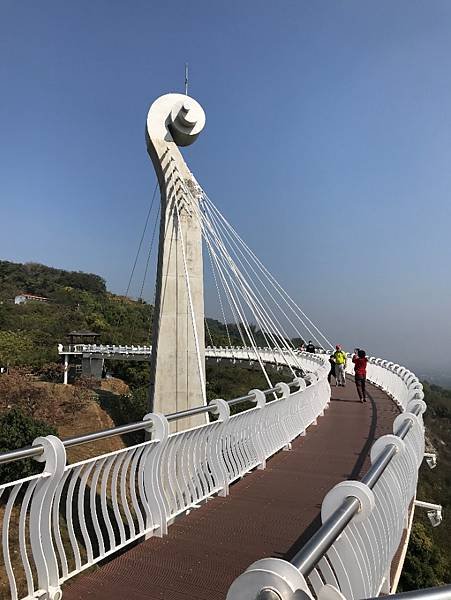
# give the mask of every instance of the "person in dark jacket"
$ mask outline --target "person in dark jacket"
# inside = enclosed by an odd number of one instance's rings
[[[335,379],[335,385],[336,383],[336,378],[335,365],[335,361],[332,355],[331,355],[329,359],[330,366],[330,370],[328,375],[328,379],[329,385],[331,382],[331,377],[333,376]]]
[[[360,349],[355,349],[355,352],[352,358],[352,362],[354,363],[355,377],[355,382],[359,398],[362,403],[367,401],[366,394],[366,369],[368,360],[367,360],[365,351]]]
[[[311,340],[308,343],[307,348],[306,346],[306,351],[310,353],[315,353],[315,347]]]

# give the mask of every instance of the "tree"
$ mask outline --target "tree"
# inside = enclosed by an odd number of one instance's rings
[[[67,406],[72,415],[72,416],[84,410],[90,400],[94,398],[93,390],[98,384],[97,380],[90,377],[82,376],[76,380],[74,385],[71,390],[71,393],[68,398]]]
[[[0,452],[5,452],[21,448],[30,445],[36,437],[51,435],[56,435],[56,430],[47,424],[27,416],[18,408],[12,408],[0,417]],[[12,481],[29,476],[42,471],[42,465],[31,458],[6,464],[0,466],[0,484]]]
[[[25,364],[28,362],[33,350],[33,346],[32,341],[28,335],[20,331],[10,331],[0,331],[0,364],[3,366],[12,366]]]
[[[61,363],[52,362],[45,364],[36,371],[37,375],[44,381],[56,383],[60,383],[63,377],[64,367]]]
[[[55,424],[59,421],[62,415],[62,410],[57,395],[53,393],[52,386],[44,385],[39,382],[35,381],[34,377],[22,369],[13,369],[7,374],[0,375],[0,409],[5,411],[16,408],[20,410],[25,416],[31,417]]]
[[[440,585],[445,583],[446,569],[446,564],[445,559],[439,548],[434,542],[428,533],[426,528],[422,522],[414,522],[412,529],[408,550],[400,583],[400,591],[418,589]]]

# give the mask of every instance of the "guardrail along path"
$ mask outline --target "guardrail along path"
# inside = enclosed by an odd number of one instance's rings
[[[320,525],[319,513],[322,500],[330,488],[343,479],[360,477],[369,467],[368,452],[376,438],[392,431],[392,424],[399,410],[385,393],[368,384],[370,399],[365,405],[358,402],[354,383],[349,379],[345,388],[332,387],[332,400],[328,409],[315,426],[309,428],[306,436],[294,440],[291,451],[282,451],[269,460],[265,470],[255,470],[230,487],[230,496],[213,498],[199,508],[177,519],[163,539],[154,537],[135,546],[89,573],[82,575],[64,586],[64,600],[101,600],[110,599],[147,600],[178,600],[187,599],[224,600],[230,585],[251,563],[267,555],[290,559]]]

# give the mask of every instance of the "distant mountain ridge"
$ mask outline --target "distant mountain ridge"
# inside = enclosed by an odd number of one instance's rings
[[[415,373],[420,380],[425,380],[436,385],[440,386],[444,388],[451,389],[451,365],[449,372],[441,371],[427,370],[416,370]]]

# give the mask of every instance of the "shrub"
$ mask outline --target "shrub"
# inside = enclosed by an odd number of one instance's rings
[[[8,410],[13,408],[17,408],[21,410],[25,416],[32,417],[56,424],[62,415],[61,407],[57,395],[53,393],[51,389],[36,381],[33,376],[23,370],[15,369],[0,377],[0,410]]]
[[[440,548],[436,546],[425,526],[420,522],[414,522],[412,529],[410,541],[399,588],[400,591],[424,588],[440,585],[445,583],[446,569],[445,558],[442,553]]]
[[[94,398],[93,389],[99,386],[97,380],[91,377],[82,376],[76,380],[66,403],[66,406],[73,416],[78,412],[81,412],[86,406],[89,401]]]
[[[45,364],[36,371],[36,374],[43,380],[48,382],[59,383],[62,381],[62,377],[64,370],[64,366],[60,363],[54,362]]]
[[[5,452],[21,448],[30,445],[34,439],[40,436],[56,435],[56,429],[41,421],[37,420],[25,415],[19,408],[15,407],[8,411],[0,417],[0,452]],[[29,476],[42,471],[42,464],[39,463],[32,459],[27,459],[0,466],[0,483],[5,483]]]

